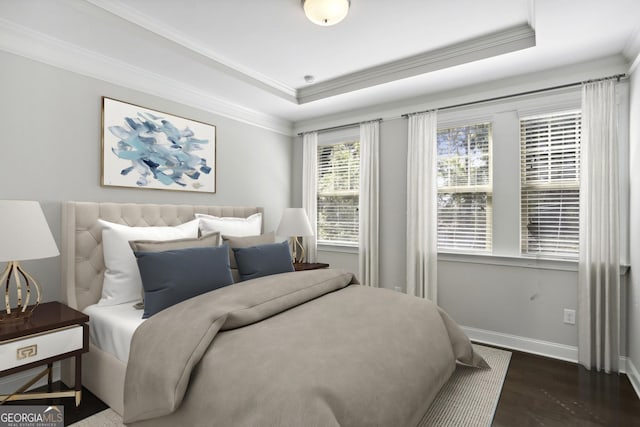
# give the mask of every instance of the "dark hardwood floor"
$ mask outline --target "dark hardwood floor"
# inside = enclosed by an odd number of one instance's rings
[[[521,352],[512,351],[512,357],[493,421],[493,427],[525,427],[529,426],[562,427],[625,427],[640,426],[640,400],[633,389],[626,375],[610,375],[588,371],[578,365]],[[105,404],[85,389],[80,407],[75,407],[73,398],[47,400],[11,402],[13,404],[62,404],[65,408],[65,426],[108,408]],[[59,381],[53,387],[61,387]]]
[[[520,352],[512,351],[512,357],[493,422],[493,427],[532,426],[561,427],[578,426],[582,427],[601,426],[623,427],[640,426],[640,401],[626,375],[605,374],[589,371],[576,364]]]

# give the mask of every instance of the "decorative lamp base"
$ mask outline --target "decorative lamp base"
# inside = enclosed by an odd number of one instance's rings
[[[5,323],[19,322],[27,320],[35,309],[39,304],[41,299],[41,292],[40,287],[36,280],[28,273],[24,270],[18,261],[10,261],[7,265],[0,279],[0,283],[5,283],[5,290],[4,294],[5,306],[5,311],[0,313],[0,322]],[[17,307],[13,308],[11,306],[10,285],[12,275],[14,276],[16,292]],[[28,306],[31,295],[31,284],[33,284],[36,292],[36,303],[30,307]],[[24,285],[26,296],[23,302],[23,285]]]
[[[292,237],[291,238],[292,256],[294,264],[300,263],[304,263],[305,255],[304,247],[301,242],[301,238],[296,236]]]

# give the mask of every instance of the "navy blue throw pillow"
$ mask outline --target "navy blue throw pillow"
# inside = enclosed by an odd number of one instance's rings
[[[274,274],[294,271],[288,243],[285,241],[281,243],[266,244],[243,248],[231,248],[233,249],[241,280],[247,280]]]
[[[147,318],[169,307],[187,299],[232,284],[233,280],[230,269],[228,253],[228,246],[209,247],[191,248],[158,252],[135,252],[144,290],[144,313],[142,318]]]

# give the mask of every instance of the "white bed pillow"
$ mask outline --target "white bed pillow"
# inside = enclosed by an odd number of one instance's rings
[[[135,257],[129,244],[130,240],[142,240],[157,241],[187,238],[197,238],[199,221],[196,219],[175,227],[166,226],[158,227],[131,227],[102,220],[98,220],[102,227],[102,239],[104,259],[106,269],[105,272],[101,298],[98,304],[104,306],[121,304],[140,300],[142,285],[140,275]]]
[[[218,232],[222,235],[237,237],[251,236],[260,235],[262,228],[262,213],[256,213],[247,218],[231,217],[220,217],[203,214],[195,214],[196,218],[200,220],[200,229],[202,234],[208,234],[214,232]]]

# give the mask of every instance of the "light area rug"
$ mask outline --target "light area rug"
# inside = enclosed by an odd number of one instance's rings
[[[436,397],[418,427],[482,427],[491,425],[511,356],[510,352],[474,344],[474,348],[490,365],[492,369],[478,369],[458,365],[455,372]],[[123,427],[122,418],[110,408],[69,426],[71,427]]]
[[[473,344],[474,348],[487,362],[492,369],[479,369],[458,365],[453,375],[440,391],[422,420],[418,427],[429,427],[433,426],[442,427],[482,427],[491,426],[511,357],[511,352]]]

